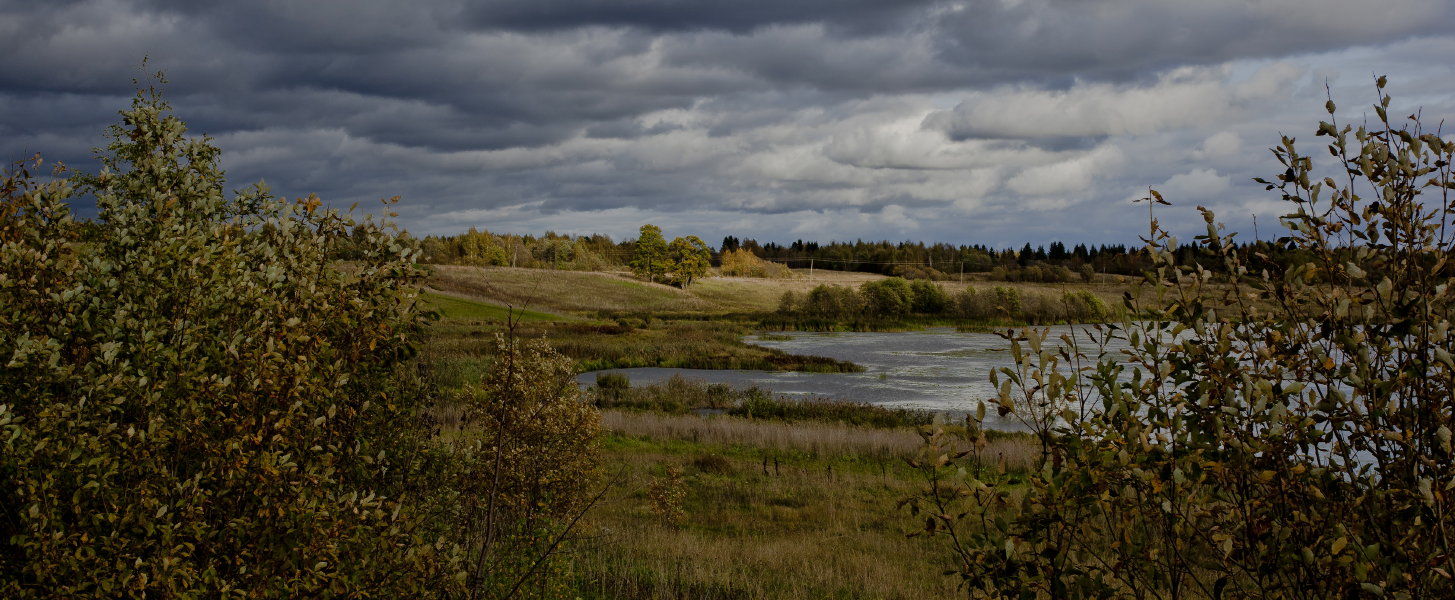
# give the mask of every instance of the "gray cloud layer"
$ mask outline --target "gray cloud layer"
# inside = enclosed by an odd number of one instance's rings
[[[1328,81],[1344,107],[1372,102],[1371,73],[1389,74],[1395,95],[1442,117],[1455,109],[1455,81],[1444,59],[1455,47],[1452,6],[1435,0],[1321,1],[1010,0],[966,2],[566,0],[380,2],[195,2],[176,0],[80,0],[28,3],[0,0],[0,102],[0,157],[11,161],[36,153],[81,164],[129,96],[143,55],[169,75],[168,96],[193,129],[216,137],[234,188],[262,178],[285,196],[315,192],[340,205],[401,194],[403,224],[419,233],[453,233],[474,225],[495,230],[601,232],[629,238],[643,221],[713,240],[727,234],[764,239],[922,239],[1007,245],[1048,240],[1130,242],[1139,232],[1126,199],[1157,185],[1180,205],[1209,204],[1235,225],[1279,209],[1249,179],[1271,170],[1263,149],[1284,133],[1312,132]]]

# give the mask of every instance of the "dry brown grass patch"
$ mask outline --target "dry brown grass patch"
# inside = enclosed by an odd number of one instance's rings
[[[731,446],[735,445],[778,450],[795,450],[818,454],[843,454],[909,456],[917,453],[925,446],[922,437],[912,429],[877,429],[830,423],[799,422],[795,423],[766,422],[722,415],[707,417],[607,410],[603,412],[602,423],[606,430],[623,435]],[[1003,472],[1016,472],[1030,469],[1040,454],[1035,441],[1025,436],[997,436],[980,452],[987,465]]]

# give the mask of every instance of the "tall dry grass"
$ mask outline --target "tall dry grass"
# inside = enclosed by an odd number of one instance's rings
[[[785,452],[781,464],[766,468],[756,452],[730,449],[718,443],[671,443],[607,446],[608,468],[621,474],[614,492],[587,516],[570,560],[576,576],[575,587],[582,598],[695,599],[939,598],[954,595],[955,581],[940,575],[945,556],[927,555],[923,541],[904,537],[907,519],[895,509],[896,502],[914,492],[920,483],[902,460],[858,461],[840,457]],[[668,467],[683,471],[683,515],[672,522],[653,512],[647,491]]]
[[[578,592],[589,598],[733,600],[748,599],[818,600],[824,598],[907,599],[943,598],[955,595],[955,582],[939,573],[943,558],[926,554],[924,542],[893,533],[869,534],[851,522],[808,528],[795,516],[780,516],[764,522],[773,526],[795,529],[791,536],[764,532],[735,537],[656,524],[635,527],[629,538],[609,527],[598,526],[598,543],[581,546],[570,560],[586,581],[578,584]],[[790,514],[790,509],[780,508],[779,514]]]
[[[663,440],[681,440],[697,443],[781,450],[793,450],[830,455],[909,456],[917,453],[925,446],[922,437],[912,429],[875,429],[832,423],[799,422],[795,423],[768,422],[721,415],[706,417],[694,415],[673,415],[607,410],[602,413],[603,428],[614,433]],[[988,464],[1004,472],[1023,472],[1032,467],[1039,456],[1039,445],[1029,436],[993,436],[981,454]]]

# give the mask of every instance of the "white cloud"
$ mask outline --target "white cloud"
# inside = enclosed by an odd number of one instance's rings
[[[1025,169],[1007,181],[1007,187],[1014,192],[1029,196],[1045,196],[1089,191],[1095,181],[1116,175],[1127,160],[1121,149],[1114,145],[1101,145],[1090,152],[1065,160]]]
[[[1151,134],[1170,130],[1212,124],[1269,105],[1287,97],[1293,82],[1302,76],[1302,70],[1283,62],[1263,67],[1245,81],[1234,81],[1228,68],[1187,67],[1168,71],[1150,85],[1130,86],[1101,83],[1079,84],[1063,92],[1025,87],[973,93],[952,110],[932,113],[924,119],[924,127],[942,131],[955,138],[1045,138]]]
[[[1193,154],[1194,159],[1219,158],[1236,155],[1241,149],[1241,139],[1237,133],[1230,131],[1222,131],[1206,138],[1199,148]]]
[[[1231,188],[1229,176],[1220,174],[1213,169],[1201,168],[1173,175],[1161,184],[1154,187],[1167,199],[1180,204],[1217,199]]]

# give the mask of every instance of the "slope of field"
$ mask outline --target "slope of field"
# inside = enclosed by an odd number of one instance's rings
[[[686,291],[665,285],[649,283],[614,273],[564,271],[503,267],[478,267],[447,265],[433,265],[433,274],[426,283],[429,288],[456,295],[520,309],[569,314],[634,311],[661,312],[712,312],[714,306]]]
[[[498,306],[566,315],[591,316],[614,313],[638,313],[692,315],[720,315],[732,313],[762,313],[776,310],[785,291],[803,294],[822,284],[855,287],[885,276],[865,273],[817,270],[795,270],[792,279],[770,279],[735,277],[705,277],[684,290],[666,285],[645,282],[623,272],[588,272],[499,267],[478,267],[434,264],[427,286],[433,290]],[[948,281],[938,283],[952,296],[967,288],[1009,287],[1018,290],[1022,296],[1041,295],[1056,297],[1068,290],[1086,290],[1101,298],[1108,306],[1120,306],[1122,293],[1136,286],[1130,279],[1103,277],[1103,281],[1094,284],[1082,283],[1049,284],[982,281],[972,276],[964,282]]]
[[[574,318],[555,314],[513,308],[471,298],[461,297],[448,293],[426,291],[422,295],[423,304],[431,309],[439,312],[441,317],[448,321],[490,321],[503,322],[509,319],[524,322],[540,322],[573,320]]]
[[[803,293],[822,283],[854,286],[883,277],[871,274],[817,271],[810,277],[805,270],[792,279],[766,279],[735,277],[711,277],[699,279],[685,290],[666,285],[646,282],[632,277],[629,273],[564,271],[503,267],[478,267],[436,264],[427,285],[432,289],[462,297],[477,299],[498,305],[555,313],[586,314],[628,312],[720,314],[735,312],[759,312],[775,310],[784,291]]]

